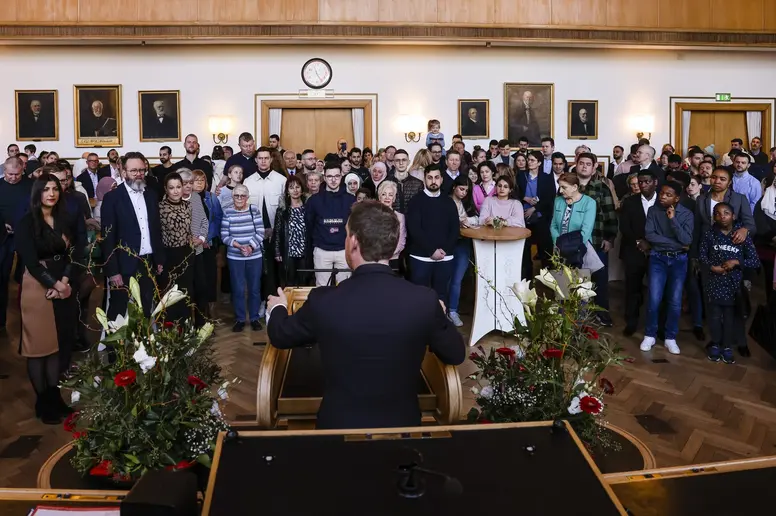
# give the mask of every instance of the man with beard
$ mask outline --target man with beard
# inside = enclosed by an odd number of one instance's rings
[[[188,134],[184,141],[184,146],[186,154],[182,160],[174,164],[173,170],[177,170],[181,168],[192,170],[200,169],[205,173],[207,180],[207,189],[211,189],[213,177],[213,167],[209,162],[199,157],[200,147],[197,136],[193,134]],[[247,171],[243,178],[247,178]]]
[[[102,178],[103,177],[108,176],[120,183],[123,179],[121,173],[120,157],[118,151],[112,149],[107,153],[109,164],[99,169]]]
[[[104,196],[101,212],[102,234],[102,251],[104,256],[108,257],[104,267],[104,272],[109,281],[107,316],[112,322],[119,314],[126,315],[128,300],[128,286],[130,277],[136,277],[139,283],[144,313],[149,316],[153,305],[154,284],[143,261],[148,263],[156,274],[162,274],[165,259],[164,248],[162,241],[157,195],[146,187],[145,176],[147,172],[145,156],[138,152],[128,152],[126,156],[126,181]]]
[[[361,180],[362,183],[368,179],[370,174],[369,169],[363,166],[362,161],[362,152],[360,148],[354,147],[348,153],[348,159],[351,164],[351,172],[357,174]]]
[[[317,160],[316,155],[314,150],[310,149],[305,149],[302,154],[302,158],[301,161],[303,169],[302,171],[306,174],[311,172],[315,172],[317,168]]]
[[[408,153],[405,149],[400,149],[395,152],[394,159],[395,168],[393,178],[397,184],[397,194],[392,207],[399,213],[406,214],[410,200],[424,189],[424,182],[410,175],[409,170],[410,162]]]
[[[104,104],[99,100],[94,100],[91,105],[91,110],[89,114],[80,121],[80,128],[79,135],[84,138],[107,137],[117,136],[117,122],[116,118],[110,117],[104,112]]]
[[[162,146],[159,151],[159,156],[160,164],[152,168],[151,173],[156,179],[159,185],[163,185],[165,176],[173,170],[173,164],[171,161],[171,148],[168,146]]]
[[[313,289],[305,303],[292,315],[288,316],[288,302],[281,288],[268,302],[268,335],[272,345],[284,349],[318,344],[322,359],[324,392],[316,428],[361,428],[417,426],[422,422],[416,387],[418,373],[427,348],[444,363],[455,365],[462,363],[466,352],[462,337],[445,317],[434,292],[427,288],[414,285],[395,275],[388,264],[398,241],[400,223],[390,208],[375,201],[365,201],[354,206],[346,225],[345,253],[348,266],[355,271],[351,278],[335,287],[320,287]],[[441,178],[437,169],[435,173],[441,184]]]
[[[144,117],[143,138],[153,140],[174,139],[178,139],[178,122],[172,115],[167,112],[165,100],[161,99],[156,99],[152,105],[153,112]]]

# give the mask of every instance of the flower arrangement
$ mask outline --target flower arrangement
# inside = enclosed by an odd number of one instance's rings
[[[505,219],[501,217],[494,217],[492,220],[492,225],[494,229],[495,230],[499,230],[507,226],[506,219]]]
[[[148,318],[144,316],[138,282],[133,277],[129,283],[130,300],[127,317],[120,315],[113,321],[108,321],[105,313],[98,307],[96,317],[106,334],[102,342],[114,348],[116,360],[108,364],[95,352],[82,362],[74,376],[62,384],[72,390],[71,400],[78,410],[64,422],[65,431],[72,432],[76,453],[71,463],[79,473],[112,478],[116,481],[132,481],[151,470],[188,468],[198,462],[208,467],[218,432],[228,429],[219,405],[228,398],[227,389],[232,382],[223,381],[219,366],[215,363],[210,340],[215,326],[209,322],[197,330],[188,320],[180,325],[161,321],[167,308],[186,299],[186,295],[175,286],[163,295]]]
[[[595,295],[592,283],[580,277],[578,271],[567,266],[555,257],[553,263],[554,272],[544,268],[535,279],[549,289],[549,295],[538,294],[525,279],[511,288],[524,308],[525,325],[516,316],[514,333],[518,344],[494,349],[488,353],[480,346],[469,357],[480,370],[469,377],[479,384],[472,388],[478,407],[471,410],[468,417],[471,422],[522,422],[566,419],[571,423],[587,446],[612,447],[601,426],[604,409],[604,395],[615,392],[612,383],[601,376],[606,368],[621,362],[620,349],[612,345],[599,331],[593,316],[597,308],[591,301]]]

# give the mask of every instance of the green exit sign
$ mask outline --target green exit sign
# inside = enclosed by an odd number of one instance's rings
[[[729,93],[717,93],[716,96],[716,101],[719,102],[730,102],[732,98],[731,94]]]

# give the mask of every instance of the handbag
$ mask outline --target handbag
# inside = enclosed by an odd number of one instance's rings
[[[581,230],[576,230],[559,235],[556,240],[556,247],[561,257],[570,267],[577,268],[582,268],[583,260],[587,250],[585,243],[583,242]]]

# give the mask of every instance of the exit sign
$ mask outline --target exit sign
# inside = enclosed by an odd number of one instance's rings
[[[731,94],[729,93],[716,93],[716,101],[719,102],[730,102],[732,98]]]

